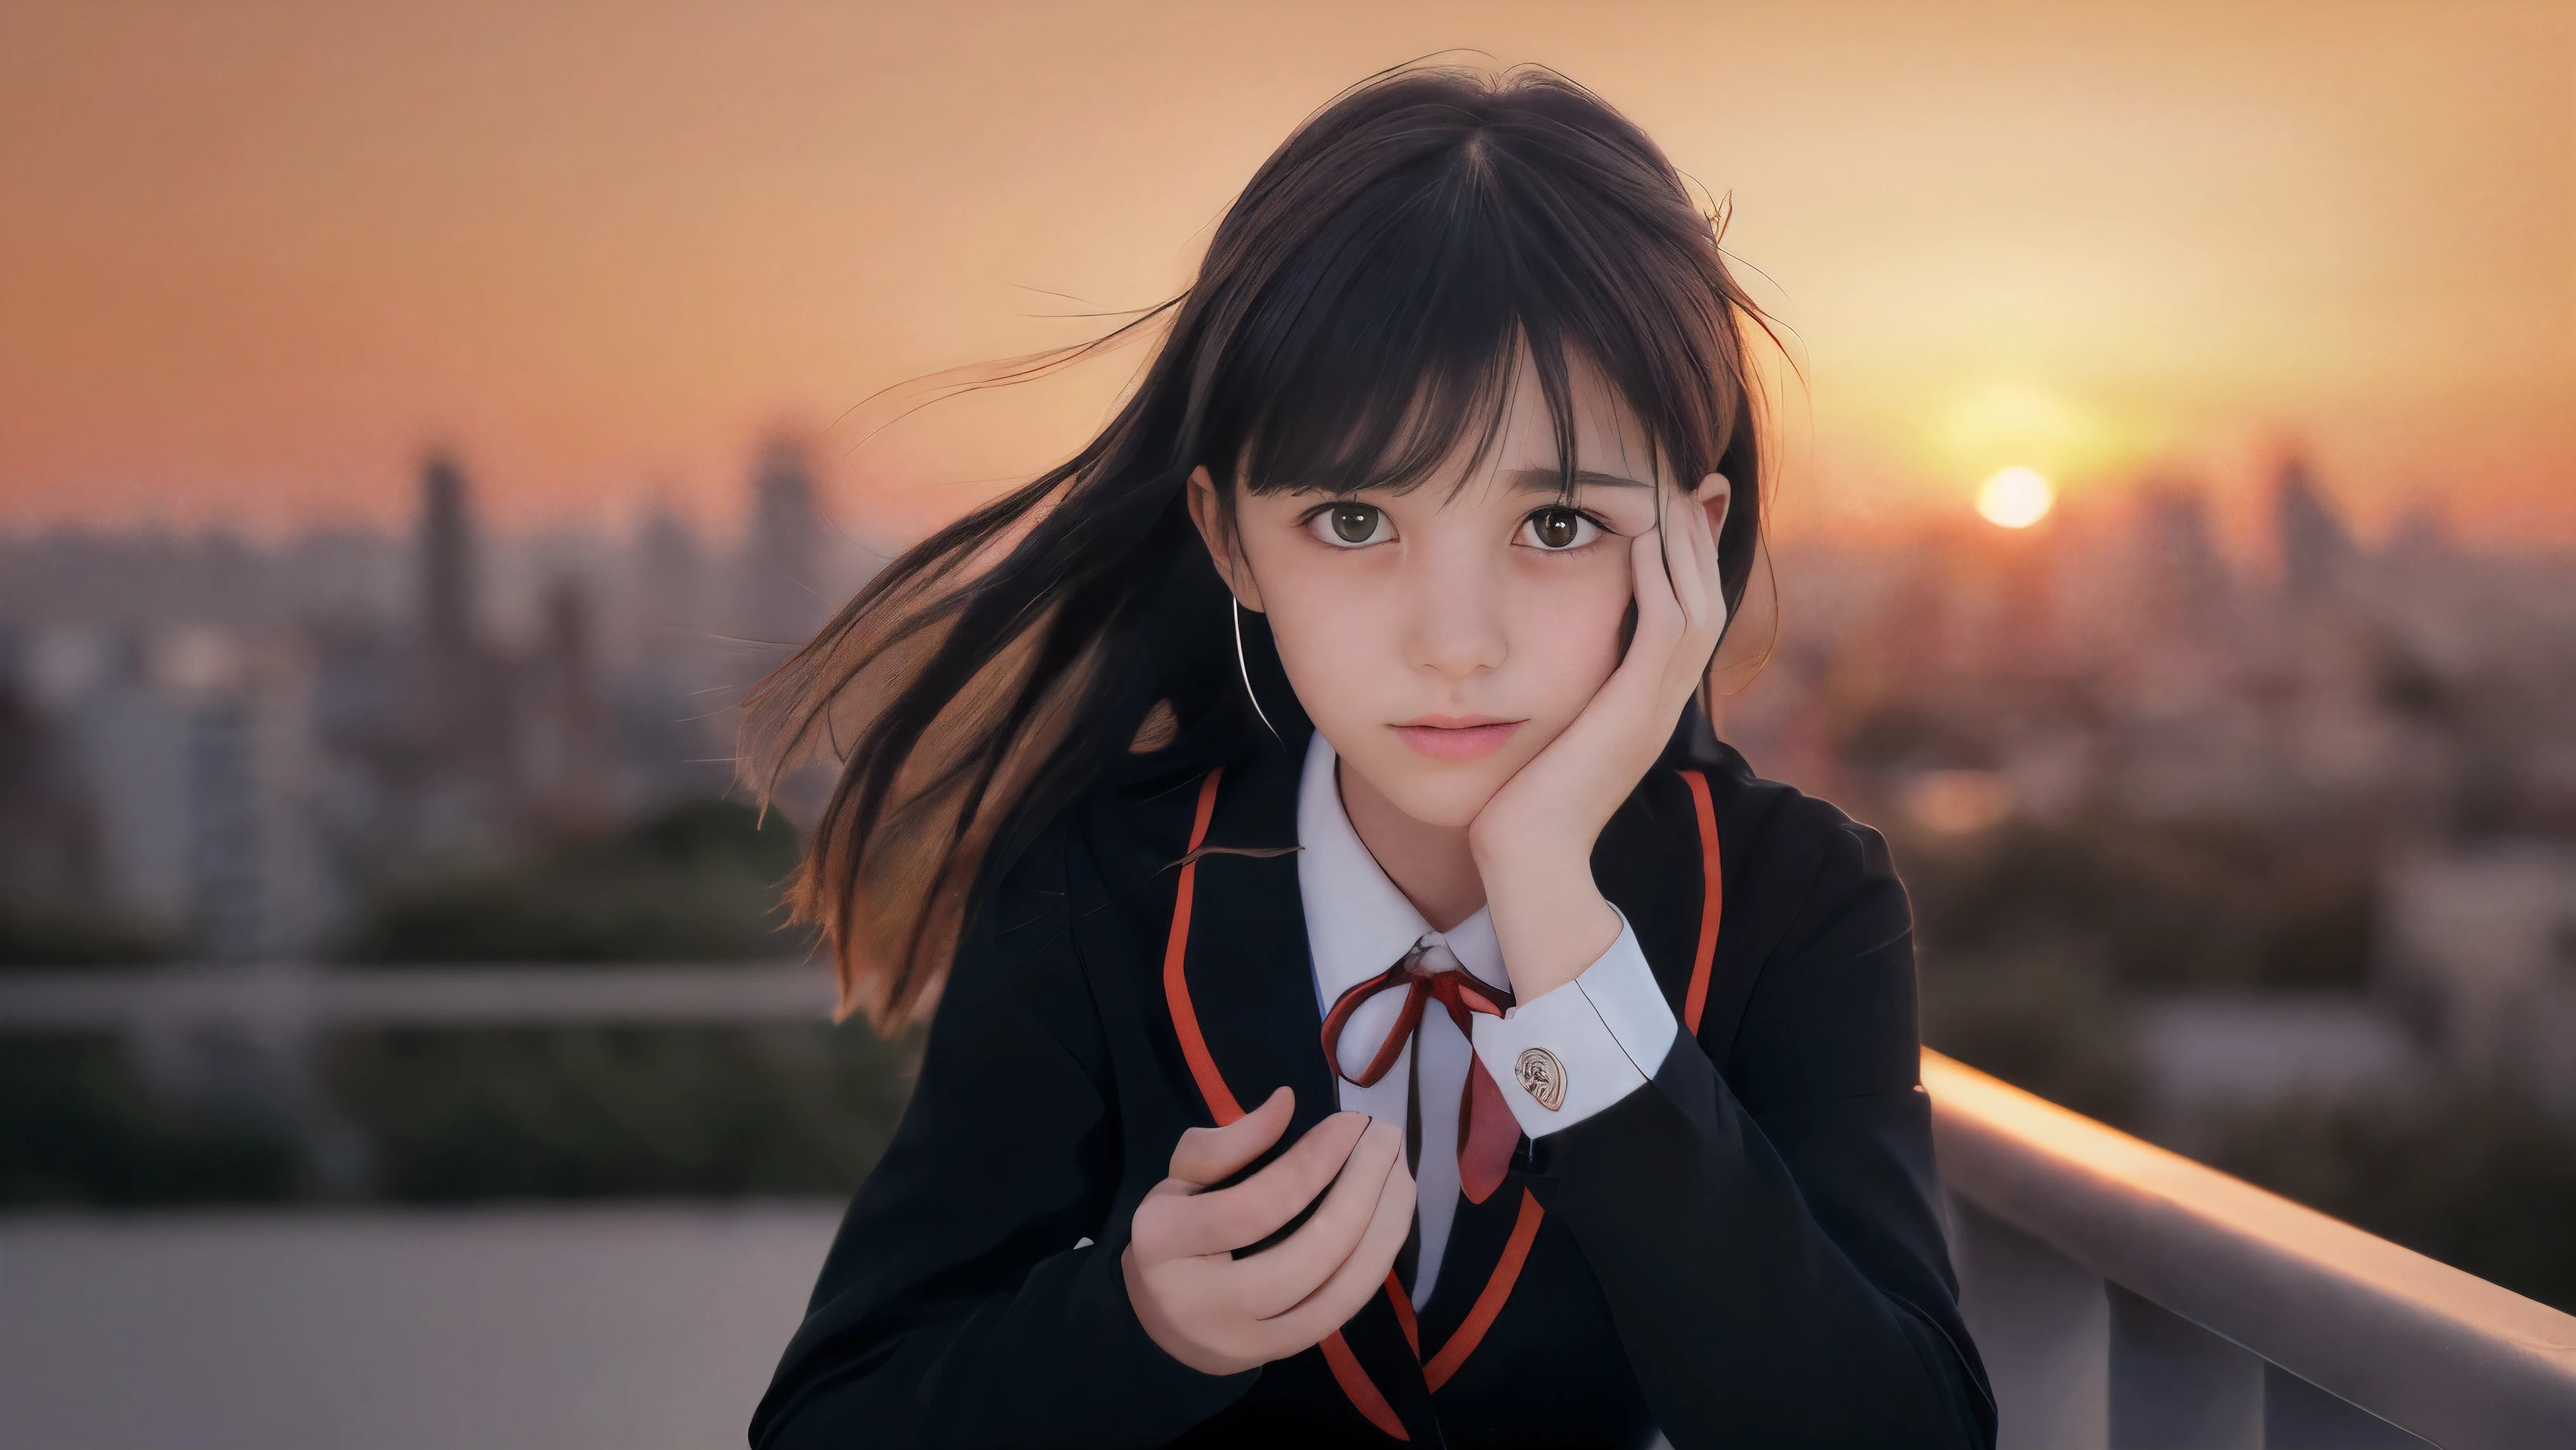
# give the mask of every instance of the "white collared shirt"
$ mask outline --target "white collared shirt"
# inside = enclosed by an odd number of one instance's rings
[[[1419,1250],[1411,1297],[1417,1310],[1430,1300],[1460,1196],[1456,1110],[1472,1056],[1482,1058],[1525,1133],[1535,1138],[1582,1121],[1644,1085],[1660,1067],[1678,1026],[1624,916],[1613,946],[1575,979],[1497,1018],[1476,1016],[1472,1045],[1435,1001],[1422,1016],[1420,1100],[1424,1107],[1417,1175]],[[1508,989],[1509,980],[1488,910],[1482,909],[1446,933],[1436,932],[1382,870],[1350,824],[1338,790],[1335,753],[1318,730],[1303,765],[1298,815],[1299,883],[1321,1013],[1349,989],[1386,971],[1420,943],[1434,970],[1459,966],[1490,986]],[[1356,1010],[1345,1028],[1340,1059],[1355,1072],[1369,1062],[1400,1014],[1403,992],[1379,992]],[[1339,1107],[1400,1124],[1406,1121],[1409,1062],[1402,1056],[1372,1087],[1339,1082]],[[1519,1065],[1532,1052],[1552,1058],[1554,1084],[1527,1087]],[[1542,1090],[1562,1095],[1554,1108],[1537,1095]]]

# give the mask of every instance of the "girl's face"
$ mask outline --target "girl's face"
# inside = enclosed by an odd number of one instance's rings
[[[1524,362],[1499,440],[1472,477],[1454,464],[1405,492],[1239,494],[1237,547],[1224,546],[1211,477],[1203,467],[1191,477],[1191,510],[1242,605],[1265,613],[1299,701],[1341,759],[1408,815],[1427,824],[1464,828],[1496,791],[1576,718],[1621,660],[1623,621],[1634,592],[1629,539],[1655,525],[1660,478],[1643,428],[1587,368],[1574,367],[1577,488],[1570,500],[1560,494],[1557,451],[1534,367]]]

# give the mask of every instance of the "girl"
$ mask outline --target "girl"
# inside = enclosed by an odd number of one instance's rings
[[[1908,906],[1878,834],[1752,771],[1712,734],[1699,694],[1758,547],[1761,468],[1744,331],[1756,317],[1674,169],[1632,124],[1560,76],[1409,68],[1364,83],[1312,118],[1264,164],[1224,220],[1133,398],[1076,457],[899,558],[754,697],[746,741],[761,785],[816,755],[840,770],[791,898],[833,941],[847,1002],[886,1027],[935,1012],[915,1093],[892,1146],[853,1204],[751,1434],[756,1445],[1279,1443],[1988,1445],[1994,1418],[1945,1252],[1917,1054]]]

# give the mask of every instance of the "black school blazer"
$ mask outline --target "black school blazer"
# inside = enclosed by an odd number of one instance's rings
[[[1418,1319],[1392,1284],[1322,1346],[1235,1376],[1207,1376],[1173,1361],[1141,1329],[1119,1269],[1132,1215],[1186,1128],[1228,1120],[1284,1082],[1296,1091],[1294,1138],[1338,1106],[1325,1059],[1294,855],[1227,853],[1292,845],[1307,725],[1280,741],[1213,726],[1121,764],[983,888],[930,1031],[916,1089],[890,1147],[853,1202],[750,1435],[757,1447],[960,1445],[1642,1445],[1656,1427],[1679,1446],[1992,1446],[1992,1398],[1955,1303],[1919,1064],[1909,907],[1879,834],[1787,786],[1759,780],[1694,708],[1595,848],[1595,878],[1633,926],[1684,1028],[1652,1084],[1588,1120],[1520,1148],[1509,1180],[1480,1206],[1461,1201],[1438,1285]],[[1714,952],[1706,951],[1703,831],[1713,828],[1720,871]]]

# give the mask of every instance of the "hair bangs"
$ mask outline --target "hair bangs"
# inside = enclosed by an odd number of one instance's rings
[[[1235,366],[1225,369],[1209,456],[1239,460],[1241,485],[1256,491],[1311,490],[1336,493],[1416,486],[1464,450],[1474,459],[1490,452],[1501,431],[1522,349],[1511,262],[1480,215],[1487,208],[1446,157],[1384,178],[1351,199],[1342,224],[1324,227],[1282,267],[1242,322]]]
[[[1502,435],[1523,363],[1534,369],[1568,493],[1575,475],[1575,368],[1588,368],[1648,436],[1652,465],[1689,487],[1726,452],[1740,395],[1730,288],[1706,272],[1714,241],[1696,212],[1676,227],[1669,191],[1636,208],[1520,154],[1548,137],[1521,135],[1531,117],[1507,112],[1449,134],[1410,164],[1384,167],[1270,265],[1260,289],[1222,327],[1223,355],[1203,378],[1199,458],[1232,464],[1232,483],[1254,492],[1408,490],[1447,468],[1462,485],[1489,458]],[[1638,257],[1640,234],[1661,230],[1662,256]]]

